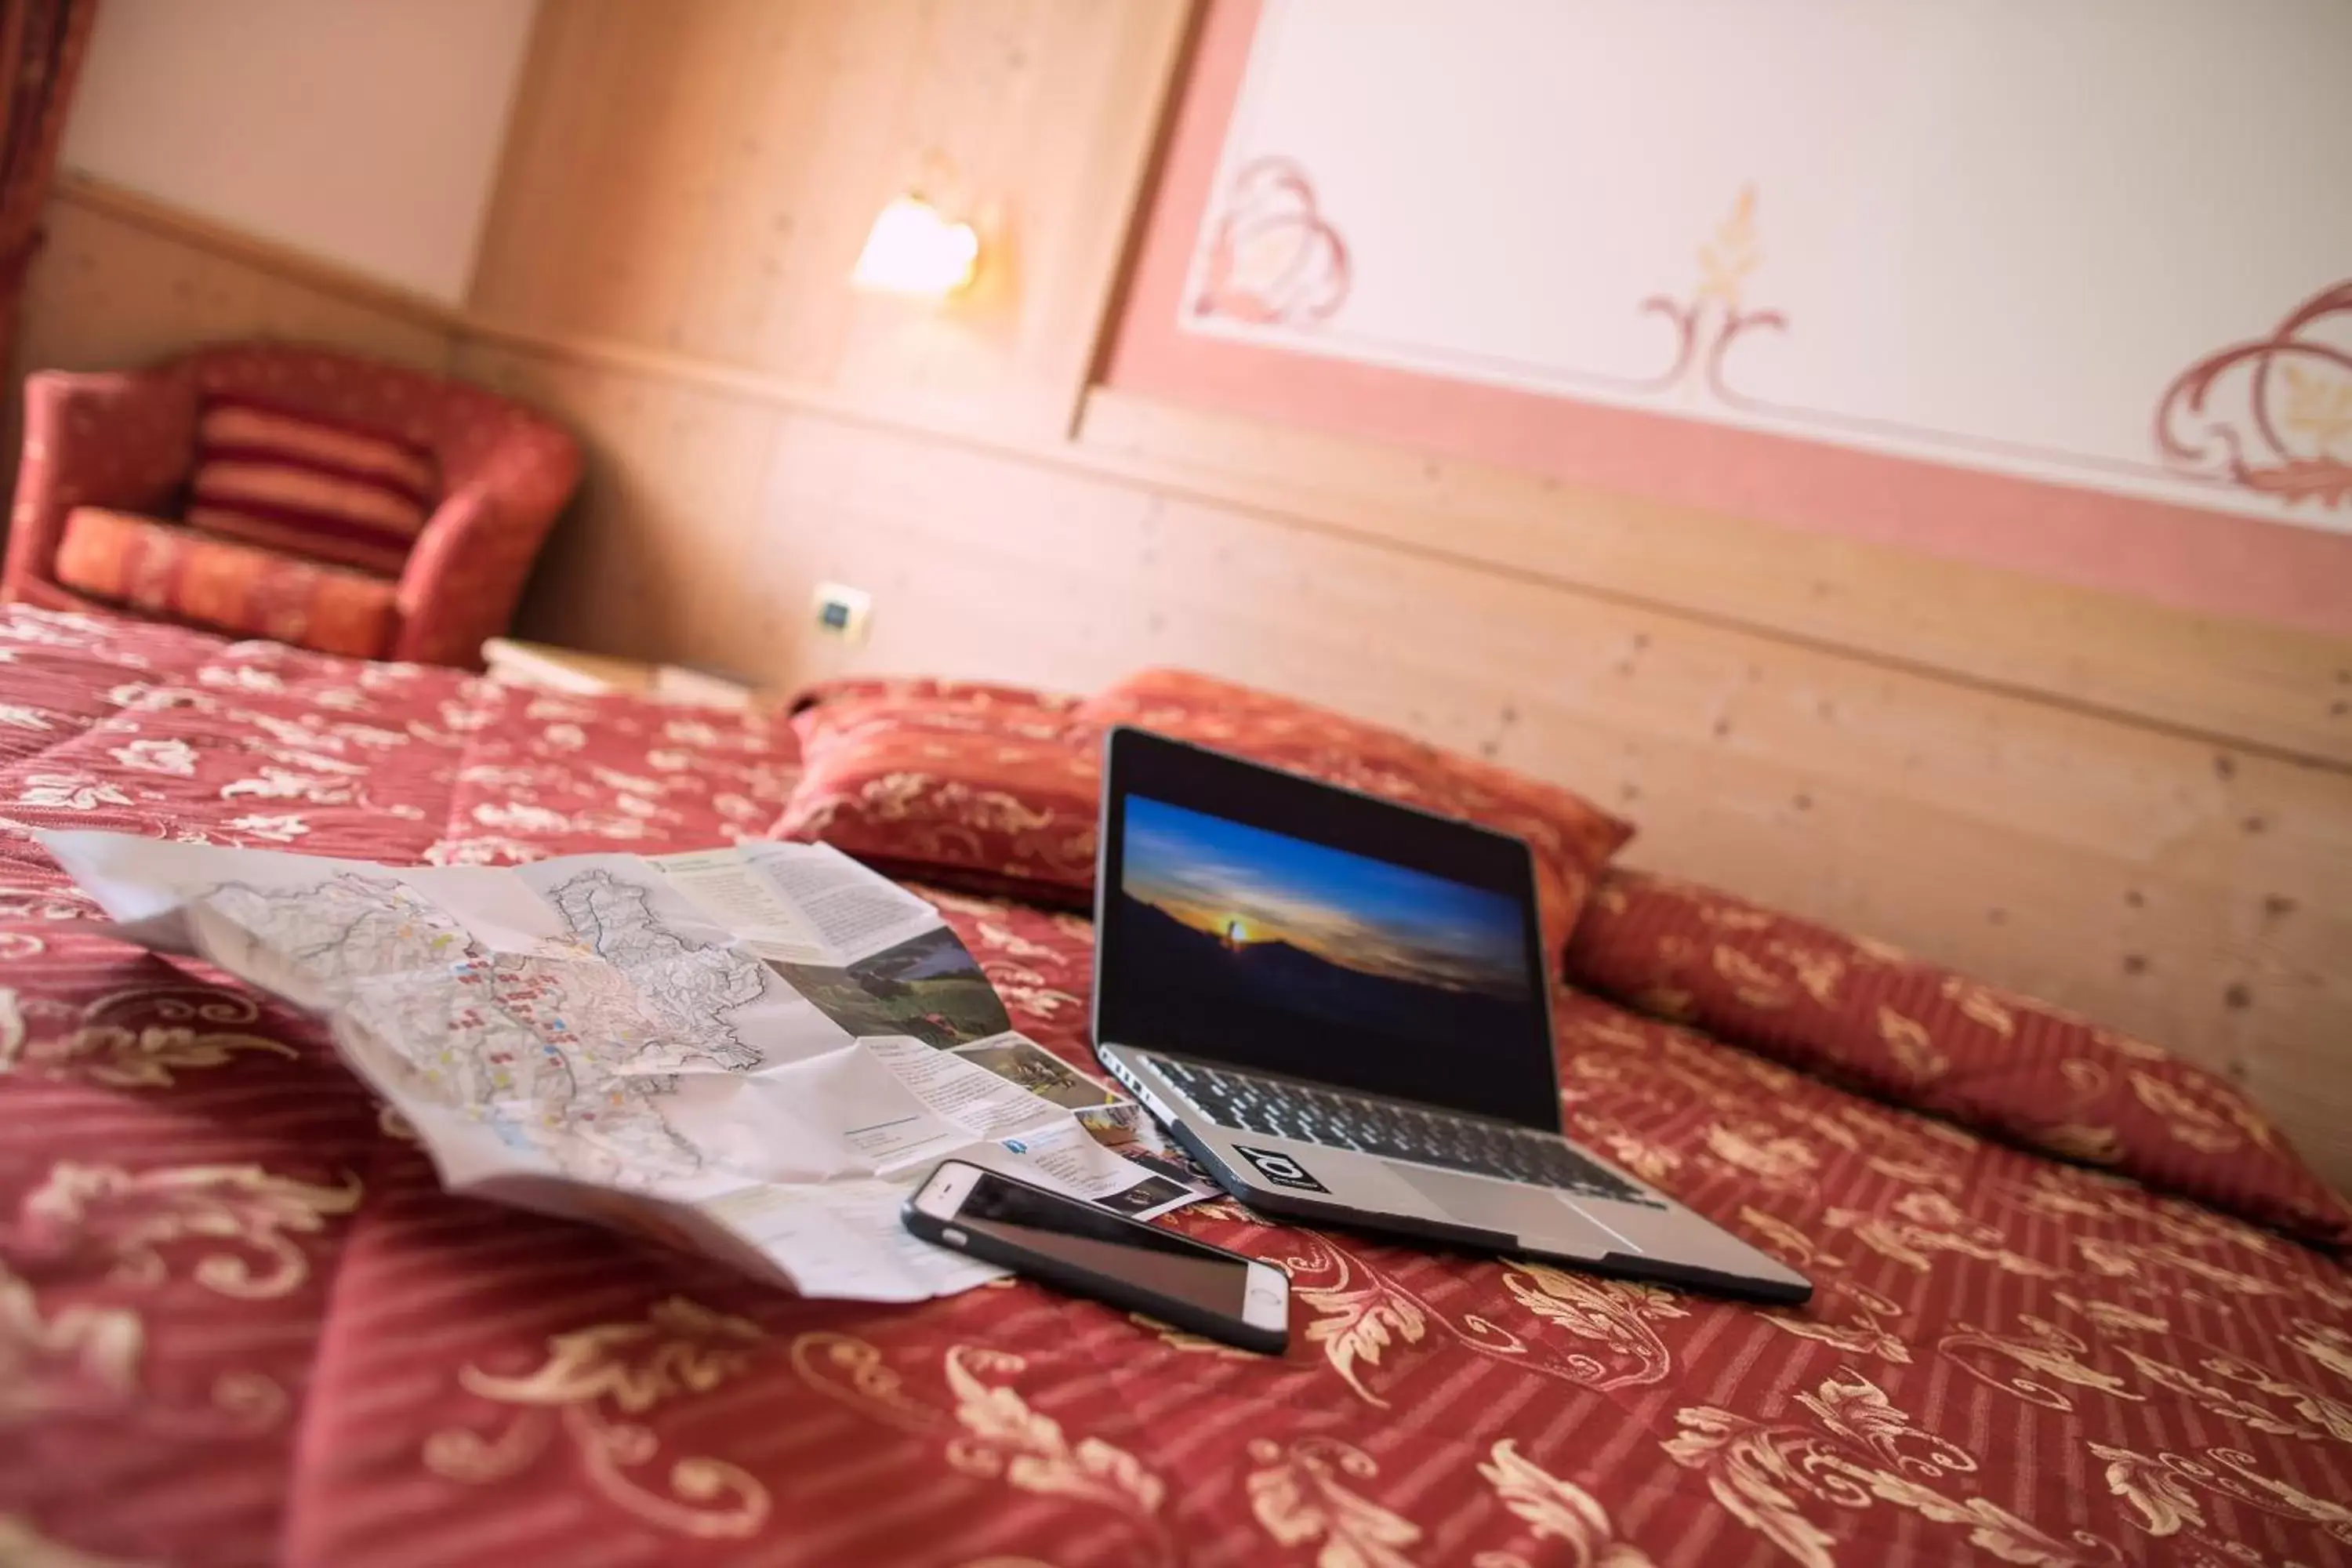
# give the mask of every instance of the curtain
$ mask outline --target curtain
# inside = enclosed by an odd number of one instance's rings
[[[25,281],[42,238],[41,219],[53,174],[68,108],[100,0],[0,0],[0,374],[14,364],[14,349]]]

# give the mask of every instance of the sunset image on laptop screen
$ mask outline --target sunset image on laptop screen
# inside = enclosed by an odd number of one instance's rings
[[[1155,983],[1207,1000],[1220,997],[1388,1034],[1430,1037],[1498,1025],[1526,1004],[1529,985],[1522,911],[1510,898],[1412,869],[1135,795],[1127,801],[1122,879],[1129,966]]]

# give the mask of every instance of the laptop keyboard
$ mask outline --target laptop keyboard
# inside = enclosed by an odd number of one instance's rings
[[[1152,1064],[1222,1127],[1566,1191],[1582,1196],[1664,1207],[1554,1136],[1288,1082],[1156,1057]]]

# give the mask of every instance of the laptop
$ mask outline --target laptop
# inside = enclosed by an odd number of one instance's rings
[[[1232,1194],[1259,1210],[1570,1264],[1598,1272],[1789,1304],[1810,1298],[1808,1279],[1563,1136],[1532,856],[1524,840],[1129,728],[1108,735],[1098,856],[1093,1025],[1098,1059]]]

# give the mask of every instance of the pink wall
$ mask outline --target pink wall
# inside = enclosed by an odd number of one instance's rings
[[[1179,301],[1257,20],[1257,0],[1212,0],[1106,379],[1121,389],[1379,440],[1787,526],[1848,535],[2221,615],[2352,637],[2352,536],[1578,401],[1246,344],[1179,330]]]

